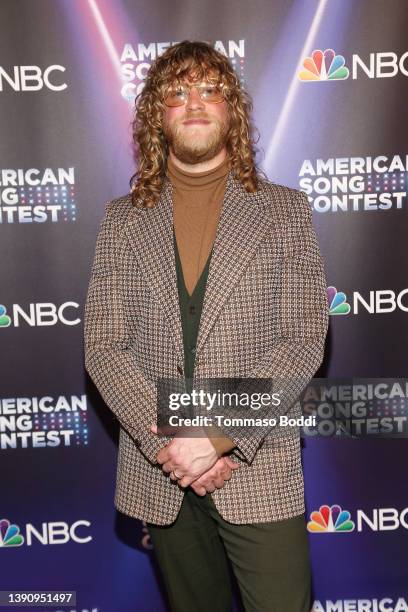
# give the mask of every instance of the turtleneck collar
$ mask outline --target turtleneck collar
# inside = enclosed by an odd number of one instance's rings
[[[215,183],[227,175],[231,166],[231,161],[227,154],[225,159],[217,166],[211,170],[195,173],[183,170],[176,166],[169,155],[167,162],[167,168],[166,173],[172,184],[179,189],[195,191],[200,190],[207,190],[214,186]]]

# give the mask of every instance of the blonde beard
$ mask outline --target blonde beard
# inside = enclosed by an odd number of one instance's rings
[[[172,149],[176,157],[183,163],[194,164],[209,160],[216,156],[226,144],[230,125],[226,122],[214,121],[212,132],[206,139],[192,137],[188,139],[182,134],[177,125],[174,127],[163,123],[163,132],[166,138],[168,144]]]

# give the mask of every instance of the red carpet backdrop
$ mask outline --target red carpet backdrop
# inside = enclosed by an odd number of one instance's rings
[[[307,192],[326,268],[331,316],[325,361],[317,376],[326,379],[329,397],[349,405],[356,399],[377,397],[381,380],[382,413],[372,418],[365,414],[363,436],[305,436],[302,453],[313,572],[314,611],[408,611],[408,490],[406,477],[408,297],[407,210],[408,135],[406,103],[408,91],[408,3],[404,0],[206,0],[202,2],[172,0],[4,0],[0,7],[0,117],[1,121],[0,212],[1,293],[0,298],[1,369],[0,418],[1,495],[0,500],[0,590],[76,590],[77,604],[63,608],[80,612],[164,612],[166,606],[145,525],[116,512],[113,505],[118,427],[83,368],[83,311],[96,237],[106,201],[127,193],[134,168],[131,141],[132,107],[151,62],[171,44],[186,39],[208,41],[229,57],[254,102],[254,120],[260,131],[258,162],[270,179]],[[346,395],[340,381],[355,379],[359,394]]]

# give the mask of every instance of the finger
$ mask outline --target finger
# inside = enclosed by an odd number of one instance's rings
[[[228,474],[232,473],[231,472],[231,470],[229,466],[227,465],[225,465],[220,472],[221,475]]]
[[[223,479],[226,480],[230,480],[232,475],[232,471],[230,470],[227,471],[222,474]]]
[[[228,465],[231,469],[236,469],[242,466],[238,463],[234,461],[228,457],[225,457],[226,461],[227,461]]]
[[[164,463],[163,462],[162,469],[164,472],[169,473],[178,468],[169,461],[168,461]]]
[[[157,462],[161,464],[163,464],[170,459],[170,454],[168,449],[167,446],[163,448],[162,448],[157,455]]]
[[[216,487],[215,486],[214,484],[208,484],[205,488],[208,493],[210,493],[214,492]]]
[[[215,478],[213,482],[216,488],[222,488],[224,485],[225,484],[225,480],[222,478]]]
[[[197,483],[193,483],[191,486],[194,491],[200,496],[204,496],[206,495],[206,491],[205,487],[197,485],[195,484]]]
[[[228,464],[224,464],[221,468],[217,473],[216,475],[220,475],[229,474],[231,473],[231,469]]]
[[[158,432],[157,429],[157,425],[155,424],[153,424],[150,429],[151,432],[155,434],[159,433]]]
[[[205,475],[194,481],[190,486],[197,485],[200,487],[206,487],[207,484],[211,484],[212,480],[211,478],[206,475]]]
[[[188,476],[183,476],[179,481],[178,479],[178,484],[183,488],[184,488],[190,485],[196,480],[196,478]]]

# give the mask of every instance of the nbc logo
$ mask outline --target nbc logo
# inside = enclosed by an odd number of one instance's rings
[[[85,544],[93,540],[93,536],[88,532],[92,524],[88,520],[80,519],[71,524],[62,521],[42,522],[41,527],[28,523],[24,526],[22,530],[25,535],[20,534],[20,527],[15,524],[11,524],[8,519],[4,518],[0,520],[0,548],[18,547],[23,545],[32,546],[34,542],[43,545],[57,545],[66,544],[72,542],[79,544]]]
[[[79,304],[70,300],[58,306],[52,303],[31,303],[27,309],[18,304],[13,304],[8,315],[6,305],[0,304],[0,329],[11,326],[18,327],[25,323],[31,326],[52,326],[61,323],[68,326],[78,325],[81,321],[79,317],[69,318],[65,312],[69,309],[79,309]]]
[[[352,294],[352,308],[347,301],[347,297],[345,293],[337,290],[334,286],[327,287],[327,296],[330,315],[346,315],[351,312],[355,315],[359,314],[360,310],[364,310],[370,314],[386,314],[399,310],[403,312],[408,312],[408,305],[407,301],[408,293],[408,288],[404,288],[398,294],[391,290],[370,290],[368,299],[355,290]]]
[[[310,519],[307,525],[307,530],[312,533],[349,533],[355,531],[359,533],[368,529],[373,532],[388,531],[393,531],[401,529],[408,530],[408,507],[400,509],[390,507],[382,508],[373,508],[370,510],[356,509],[355,514],[355,521],[351,519],[350,511],[344,510],[338,505],[321,505],[318,511],[313,511],[310,515]]]
[[[19,533],[20,529],[18,525],[13,524],[12,525],[8,519],[0,519],[0,548],[5,547],[21,546],[24,542],[24,537]]]
[[[335,286],[331,286],[327,288],[327,295],[329,307],[329,315],[345,315],[350,313],[351,308],[347,301],[346,294],[343,292],[338,292]]]
[[[351,58],[348,62],[352,69],[345,66],[345,59],[343,55],[336,55],[333,49],[329,48],[324,50],[318,49],[314,50],[311,55],[305,58],[302,63],[302,68],[298,73],[299,80],[307,82],[326,81],[339,81],[348,79],[350,75],[353,80],[361,77],[370,79],[385,78],[391,78],[401,74],[408,78],[408,51],[403,52],[401,56],[392,51],[368,52],[364,58],[355,53],[351,54]]]
[[[6,308],[4,305],[0,304],[0,327],[5,327],[10,326],[11,322],[11,318],[6,314]]]
[[[303,68],[298,74],[298,78],[302,81],[317,81],[340,80],[346,80],[349,76],[349,70],[345,65],[345,58],[341,55],[336,55],[333,49],[327,49],[325,50],[314,50],[310,57],[306,57],[303,61]]]
[[[335,505],[331,506],[323,505],[319,507],[319,511],[313,511],[310,516],[310,520],[307,525],[308,532],[317,533],[330,533],[349,532],[355,530],[355,524],[351,519],[350,511],[342,510],[341,506]]]

